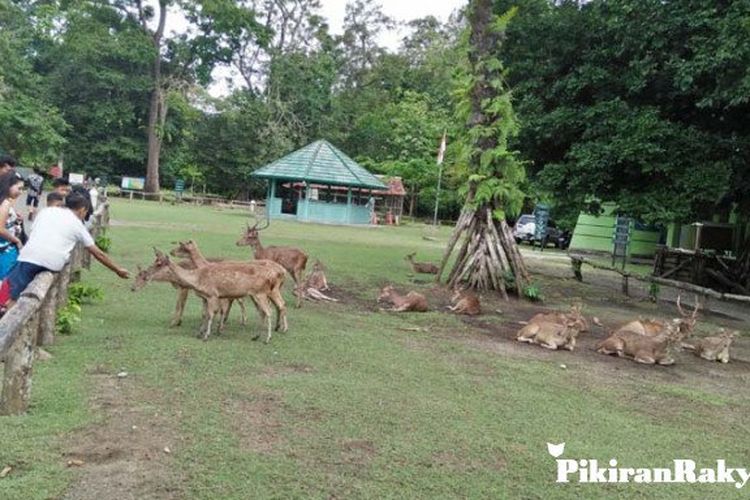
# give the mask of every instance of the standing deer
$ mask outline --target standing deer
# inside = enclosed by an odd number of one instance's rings
[[[413,253],[407,255],[405,258],[410,264],[411,268],[414,273],[431,274],[437,274],[439,271],[438,266],[432,263],[424,262],[426,263],[415,262],[414,259],[416,252],[411,252]]]
[[[242,237],[236,242],[236,246],[252,246],[255,259],[265,259],[274,261],[284,267],[291,275],[295,283],[295,294],[297,298],[296,307],[301,307],[302,297],[298,290],[302,280],[308,257],[302,250],[293,247],[275,246],[262,247],[258,232],[268,227],[268,223],[259,229],[257,223],[251,227],[248,225],[246,230]]]
[[[243,262],[216,260],[212,260],[206,259],[200,251],[194,240],[189,240],[185,242],[178,242],[178,245],[170,251],[171,255],[181,258],[185,258],[189,259],[189,263],[195,268],[209,267],[216,264],[249,264],[266,268],[269,272],[278,274],[285,275],[285,270],[277,263],[269,260],[259,259],[247,262]],[[275,289],[269,294],[269,298],[274,305],[277,311],[277,323],[276,330],[283,328],[283,332],[287,330],[286,309],[285,304],[281,296],[281,287],[283,283],[283,279],[277,282]],[[257,309],[259,304],[255,303]],[[231,308],[231,301],[228,307]]]
[[[412,311],[415,312],[424,312],[428,311],[428,304],[425,296],[417,292],[411,291],[405,296],[398,294],[395,290],[393,286],[388,285],[381,290],[377,300],[378,302],[385,301],[395,306],[387,311],[400,312]]]
[[[184,269],[172,262],[167,255],[154,248],[156,255],[154,264],[157,269],[168,267],[180,285],[194,289],[204,300],[204,326],[201,332],[202,338],[206,341],[211,332],[213,320],[216,314],[221,312],[221,299],[240,298],[251,295],[267,325],[267,335],[264,342],[269,343],[272,333],[272,322],[269,296],[276,294],[275,300],[282,305],[277,326],[282,326],[286,331],[284,302],[279,293],[280,287],[286,273],[280,266],[258,265],[252,262],[223,262],[206,265],[192,269]],[[260,332],[254,338],[260,337]]]
[[[180,326],[185,304],[191,288],[180,286],[176,277],[168,267],[158,268],[153,264],[145,269],[137,266],[138,271],[131,289],[134,292],[138,291],[147,285],[150,281],[165,282],[169,283],[178,291],[178,296],[174,314],[169,327]],[[234,300],[228,299],[222,299],[221,307],[222,313],[222,317],[219,330],[222,331],[225,325]],[[247,322],[247,314],[243,298],[235,300],[240,304],[241,310],[241,325],[245,326]],[[177,265],[187,269],[195,269],[191,262],[181,262]]]
[[[446,307],[452,312],[458,314],[473,315],[477,315],[481,314],[481,306],[479,298],[473,291],[456,289],[451,299],[453,305]]]

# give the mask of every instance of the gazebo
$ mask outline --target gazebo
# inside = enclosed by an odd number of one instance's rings
[[[347,224],[368,224],[371,220],[371,205],[367,205],[375,192],[389,189],[387,186],[345,154],[325,140],[319,140],[291,153],[252,173],[254,177],[269,179],[269,184],[266,203],[269,218],[279,219],[281,218],[330,223]]]

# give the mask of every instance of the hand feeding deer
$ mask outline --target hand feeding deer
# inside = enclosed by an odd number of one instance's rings
[[[277,311],[277,322],[276,329],[286,332],[288,328],[286,316],[286,307],[281,294],[281,288],[283,281],[286,272],[284,268],[275,262],[265,259],[258,259],[246,262],[230,261],[211,261],[203,256],[194,240],[190,240],[183,242],[179,242],[177,246],[170,251],[170,254],[176,257],[189,259],[189,261],[196,269],[205,268],[215,268],[219,264],[245,264],[262,268],[275,276],[281,276],[283,279],[277,281],[276,285],[268,295],[268,297],[274,305]],[[254,297],[251,293],[250,295],[258,309],[258,304]]]
[[[416,252],[413,252],[405,256],[405,260],[409,262],[413,272],[415,273],[428,274],[437,274],[439,271],[438,266],[432,263],[426,262],[415,262],[414,259]]]
[[[211,333],[213,320],[216,314],[221,311],[221,298],[240,298],[251,295],[268,327],[265,343],[269,343],[272,333],[272,321],[269,297],[273,298],[275,303],[280,304],[279,319],[276,327],[286,331],[286,323],[284,303],[279,291],[286,273],[281,267],[272,262],[267,263],[243,262],[225,262],[209,264],[193,269],[184,269],[172,262],[167,255],[155,249],[156,256],[154,264],[156,269],[168,267],[180,285],[194,289],[204,300],[204,325],[200,335],[205,341]],[[254,338],[260,337],[260,332]]]
[[[265,259],[275,261],[288,271],[295,283],[295,294],[297,298],[296,307],[301,307],[302,299],[299,288],[303,280],[303,275],[306,265],[308,257],[302,250],[293,247],[275,246],[263,247],[259,237],[259,231],[268,228],[268,221],[265,226],[258,228],[258,223],[251,227],[248,225],[246,230],[242,237],[236,242],[236,246],[252,246],[255,259]]]

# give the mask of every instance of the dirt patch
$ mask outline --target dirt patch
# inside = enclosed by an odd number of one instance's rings
[[[341,444],[341,460],[346,464],[361,466],[368,464],[376,454],[376,448],[373,442],[369,440],[347,440]]]
[[[238,398],[229,399],[224,402],[223,411],[229,421],[229,425],[238,439],[241,448],[255,453],[270,454],[283,443],[281,418],[282,412],[282,401],[280,396],[273,392],[257,392]]]
[[[90,370],[94,392],[91,402],[92,411],[103,416],[102,422],[82,428],[69,439],[61,458],[66,464],[79,464],[81,474],[63,498],[74,500],[99,500],[109,498],[128,499],[158,498],[162,499],[185,498],[181,488],[182,482],[175,472],[172,455],[179,442],[176,432],[171,428],[166,418],[156,413],[142,401],[155,402],[161,396],[136,387],[134,377],[118,378],[112,373],[104,374],[105,367],[95,365]]]

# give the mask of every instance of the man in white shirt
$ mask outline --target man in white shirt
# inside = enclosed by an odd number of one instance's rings
[[[75,245],[80,242],[98,261],[124,279],[129,278],[129,271],[118,266],[102,251],[96,246],[92,237],[82,223],[90,206],[88,199],[80,193],[72,193],[66,198],[65,207],[51,207],[41,210],[36,218],[28,241],[19,254],[18,260],[0,287],[0,306],[11,307],[26,287],[39,272],[48,271],[58,272],[65,266]]]

